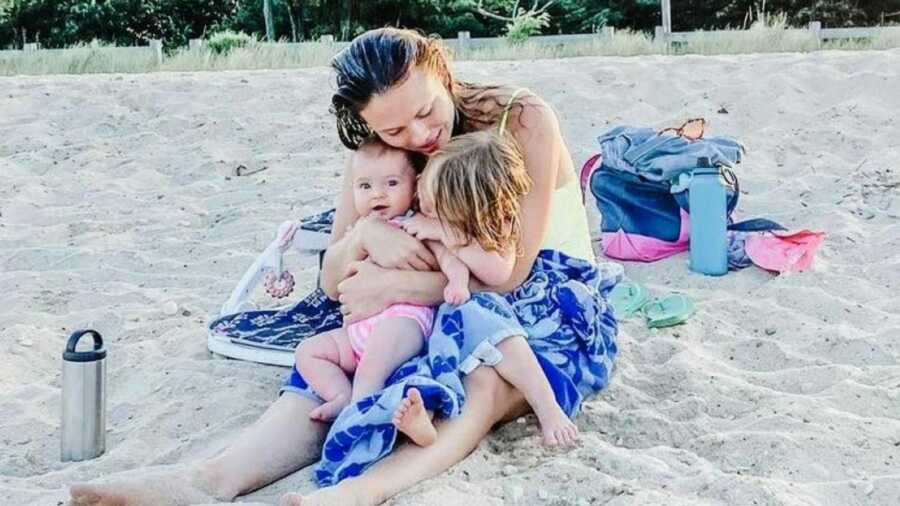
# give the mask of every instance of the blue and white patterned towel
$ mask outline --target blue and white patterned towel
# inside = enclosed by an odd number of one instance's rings
[[[617,324],[606,298],[624,272],[619,264],[595,264],[554,251],[540,251],[527,281],[511,294],[477,293],[465,304],[458,306],[443,304],[436,315],[434,330],[423,353],[398,368],[388,380],[384,390],[347,407],[336,420],[327,436],[314,478],[321,486],[328,486],[358,474],[391,452],[399,433],[392,424],[393,414],[411,386],[421,390],[426,407],[442,417],[458,416],[465,400],[462,377],[480,364],[495,365],[502,357],[494,346],[507,337],[525,334],[549,380],[562,410],[573,417],[585,397],[607,386],[617,350],[616,342]],[[278,311],[253,311],[220,318],[210,325],[213,330],[239,342],[277,344],[296,343],[310,334],[339,326],[341,320],[337,304],[328,300],[320,290],[289,308]],[[319,399],[294,367],[280,389]]]
[[[392,424],[393,414],[411,386],[421,390],[426,407],[442,417],[458,416],[464,402],[463,376],[481,363],[496,364],[502,357],[494,345],[508,337],[525,334],[534,350],[563,410],[571,417],[576,413],[584,397],[598,391],[607,385],[617,351],[616,343],[617,323],[605,298],[622,276],[622,267],[614,263],[600,266],[553,251],[545,250],[540,252],[528,280],[514,292],[504,296],[494,293],[475,293],[471,300],[461,306],[441,305],[426,352],[403,365],[390,377],[384,390],[347,407],[334,422],[327,436],[321,459],[316,468],[315,477],[320,486],[331,486],[346,478],[358,475],[391,451],[399,433]],[[294,368],[283,389],[315,396]]]

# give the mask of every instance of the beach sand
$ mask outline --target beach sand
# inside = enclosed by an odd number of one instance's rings
[[[530,87],[556,108],[577,166],[596,150],[595,137],[615,124],[673,126],[690,117],[706,116],[710,133],[737,136],[750,150],[738,172],[743,190],[738,217],[767,216],[788,226],[829,232],[812,271],[776,277],[753,267],[719,279],[689,274],[685,254],[649,265],[626,263],[626,273],[660,295],[677,289],[696,299],[699,312],[684,326],[652,331],[635,319],[621,324],[619,361],[610,388],[587,402],[577,419],[584,445],[567,453],[542,450],[533,416],[495,430],[464,462],[390,501],[391,505],[809,504],[897,504],[900,491],[900,304],[900,124],[900,50],[877,52],[576,59],[528,62],[465,62],[455,65],[459,77],[472,81],[514,83]],[[224,359],[207,352],[205,327],[245,269],[272,238],[279,223],[330,207],[345,157],[328,110],[333,78],[326,67],[317,70],[0,78],[0,464],[0,505],[56,505],[65,498],[65,484],[212,455],[273,402],[286,369]],[[60,463],[60,357],[68,333],[82,326],[99,329],[108,342],[108,451],[100,459],[79,463]],[[308,468],[241,500],[273,504],[284,491],[314,489]],[[295,254],[289,257],[301,293],[313,287],[317,260]],[[267,170],[248,177],[231,177],[238,164]]]

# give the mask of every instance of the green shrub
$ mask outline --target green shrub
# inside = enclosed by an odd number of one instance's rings
[[[252,36],[244,33],[231,31],[223,31],[212,35],[207,42],[207,46],[213,54],[220,55],[227,55],[237,48],[242,48],[254,45],[258,41]]]
[[[529,37],[541,34],[541,30],[549,25],[550,17],[548,13],[545,12],[538,15],[534,15],[529,13],[521,13],[514,17],[512,21],[508,23],[505,28],[505,36],[508,42],[515,44],[520,44],[526,41]]]

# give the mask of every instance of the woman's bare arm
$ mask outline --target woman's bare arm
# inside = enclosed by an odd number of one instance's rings
[[[320,274],[320,285],[328,297],[334,300],[338,298],[337,286],[344,278],[348,267],[352,262],[364,259],[366,254],[363,248],[358,234],[348,234],[348,230],[359,218],[353,203],[351,163],[349,158],[345,166],[344,176],[336,208],[335,217],[330,238],[330,243],[325,253]]]

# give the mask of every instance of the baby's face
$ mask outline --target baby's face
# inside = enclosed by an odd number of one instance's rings
[[[410,209],[415,196],[416,182],[415,172],[404,154],[398,151],[389,150],[376,157],[366,156],[358,157],[354,162],[353,194],[356,211],[361,216],[375,215],[386,220],[402,215]]]

